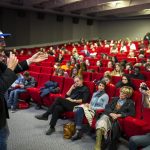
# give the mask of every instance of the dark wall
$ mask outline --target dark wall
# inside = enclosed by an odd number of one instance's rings
[[[150,31],[150,19],[131,20],[109,21],[95,21],[94,19],[93,25],[89,26],[88,24],[87,26],[87,19],[82,19],[80,18],[78,23],[77,24],[73,23],[72,18],[72,17],[65,16],[61,22],[57,20],[57,15],[47,13],[41,17],[39,17],[39,13],[30,11],[26,11],[25,13],[18,12],[17,10],[7,9],[0,9],[0,30],[7,32],[12,33],[12,37],[7,39],[6,42],[7,42],[7,46],[15,46],[28,45],[55,42],[70,40],[77,40],[83,37],[87,39],[97,38],[100,37],[104,39],[117,39],[124,38],[128,37],[133,40],[137,37],[138,39],[143,38],[146,32]]]

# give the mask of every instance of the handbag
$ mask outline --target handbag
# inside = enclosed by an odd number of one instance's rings
[[[75,124],[71,122],[70,123],[64,124],[63,130],[63,134],[65,139],[70,139],[75,133]]]
[[[23,101],[19,101],[18,104],[18,108],[21,109],[28,109],[29,107],[29,103]]]

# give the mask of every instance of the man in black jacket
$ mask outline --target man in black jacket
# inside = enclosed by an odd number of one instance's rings
[[[58,97],[55,101],[44,114],[40,115],[37,115],[34,117],[40,120],[48,120],[48,117],[51,113],[52,115],[50,123],[50,127],[46,133],[46,135],[51,135],[54,131],[55,133],[55,126],[60,115],[65,112],[69,111],[73,111],[74,106],[78,105],[82,103],[86,103],[89,97],[89,89],[84,85],[83,84],[83,78],[79,76],[75,76],[74,79],[74,83],[70,88],[66,94],[66,98]]]
[[[18,63],[18,60],[16,56],[10,52],[10,56],[7,58],[7,62],[8,63],[4,64],[1,59],[0,62],[0,150],[7,150],[7,138],[9,134],[9,130],[7,124],[7,120],[5,119],[9,118],[7,106],[4,96],[5,92],[8,90],[11,85],[17,78],[17,77],[16,73],[21,72],[28,69],[28,67],[31,63],[35,62],[39,62],[46,59],[47,57],[47,55],[42,53],[37,53],[30,58],[22,62]],[[11,35],[9,34],[3,34],[0,30],[0,54],[4,53],[5,45],[6,47],[4,37]]]

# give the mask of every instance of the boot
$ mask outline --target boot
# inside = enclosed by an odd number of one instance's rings
[[[104,133],[105,132],[101,129],[97,129],[96,134],[96,142],[94,150],[103,150],[101,149],[102,141],[102,137]]]
[[[48,120],[48,116],[45,112],[44,114],[38,115],[35,116],[36,119],[43,120]]]
[[[83,134],[81,130],[76,130],[76,133],[72,136],[71,140],[73,141],[78,140],[82,138]]]

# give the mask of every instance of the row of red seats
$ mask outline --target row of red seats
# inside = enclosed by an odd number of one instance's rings
[[[35,103],[49,107],[54,101],[58,96],[65,97],[65,95],[66,93],[74,82],[72,78],[66,78],[58,76],[52,76],[48,74],[39,73],[31,72],[31,76],[32,74],[36,79],[38,82],[37,87],[33,88],[28,88],[28,93],[27,91],[26,95],[32,98]],[[150,129],[150,124],[149,126],[146,119],[150,120],[146,112],[142,113],[142,97],[140,93],[141,92],[135,91],[133,94],[132,99],[133,99],[135,103],[136,115],[133,119],[133,117],[128,117],[124,119],[119,119],[122,128],[125,134],[129,137],[136,134],[141,134],[144,132],[145,132]],[[60,92],[56,94],[50,94],[45,97],[42,99],[40,96],[40,90],[39,90],[44,84],[44,83],[49,80],[55,81],[59,84],[60,90]],[[108,94],[110,98],[110,101],[114,96],[118,96],[119,92],[119,89],[115,89],[117,88],[112,84],[107,86],[106,91]],[[91,97],[95,89],[95,85],[94,83],[89,81],[85,81],[84,83],[90,90]],[[63,114],[69,118],[75,117],[73,112],[66,112],[67,113]],[[93,127],[95,128],[95,124],[96,120],[94,118],[92,126]],[[21,94],[23,100],[24,98],[25,100],[25,94]],[[139,127],[143,127],[142,128],[139,132]],[[143,120],[141,120],[141,117],[144,116]],[[150,83],[148,83],[149,84],[150,86]],[[146,113],[146,117],[145,115]]]
[[[110,71],[114,70],[112,68],[102,67],[100,68],[96,66],[91,66],[87,69],[94,69],[95,71],[99,71],[99,73],[85,72],[83,72],[83,77],[84,81],[89,81],[98,80],[102,78],[105,71]],[[54,70],[54,68],[52,67],[38,66],[32,65],[29,69],[29,71],[40,73],[53,74]],[[141,72],[144,76],[145,77],[145,81],[150,81],[150,72],[145,71],[141,71]],[[115,84],[122,79],[120,78],[122,77],[113,76],[112,77],[112,83]],[[70,70],[67,71],[70,76]],[[144,82],[140,80],[139,79],[138,83],[140,82]],[[126,71],[124,72],[128,74],[128,71],[124,70]],[[134,83],[134,79],[132,79],[133,81]]]

